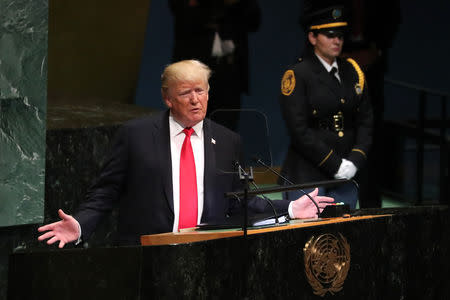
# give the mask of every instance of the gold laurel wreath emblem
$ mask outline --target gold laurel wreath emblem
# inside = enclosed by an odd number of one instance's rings
[[[286,96],[289,96],[294,90],[296,83],[296,81],[294,73],[292,70],[287,70],[284,74],[282,78],[281,89],[282,94]]]
[[[309,283],[313,289],[314,294],[323,297],[328,291],[333,295],[343,289],[343,285],[348,273],[350,266],[350,246],[345,238],[339,233],[338,237],[331,234],[324,234],[317,237],[312,237],[305,245],[304,250],[304,255],[305,273]]]

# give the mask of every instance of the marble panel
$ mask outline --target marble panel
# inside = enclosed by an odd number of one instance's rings
[[[48,246],[37,241],[37,227],[41,224],[59,220],[56,211],[60,208],[69,213],[73,213],[80,202],[83,201],[85,192],[98,173],[101,166],[104,162],[112,139],[116,130],[124,121],[150,114],[153,110],[140,108],[136,106],[113,103],[102,105],[93,102],[89,105],[64,105],[48,108],[47,115],[47,123],[45,161],[46,172],[45,177],[45,205],[45,212],[34,222],[39,224],[31,224],[0,227],[0,299],[6,299],[7,295],[8,273],[8,256],[15,251],[33,248],[53,249],[57,246]],[[116,224],[116,211],[101,224],[93,236],[80,247],[88,247],[109,246],[113,243]],[[10,111],[20,110],[22,115],[30,115],[20,102],[8,101],[10,102],[0,102]],[[73,245],[69,245],[65,248],[73,248]],[[27,140],[20,142],[25,145]],[[28,127],[33,128],[28,124],[23,125]],[[14,122],[14,124],[21,124],[21,122]],[[5,103],[9,103],[8,107]]]
[[[27,0],[0,0],[0,174],[0,226],[10,226],[18,224],[31,224],[43,221],[44,196],[46,107],[48,12],[48,0],[31,1]]]

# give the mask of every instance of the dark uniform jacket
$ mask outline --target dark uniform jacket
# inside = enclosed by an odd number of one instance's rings
[[[366,161],[372,138],[372,110],[363,73],[355,62],[351,63],[347,60],[337,59],[341,84],[330,75],[317,57],[313,54],[309,54],[287,70],[283,76],[280,100],[282,113],[290,136],[290,143],[287,156],[282,167],[282,173],[295,183],[303,183],[307,182],[332,179],[337,172],[343,158],[351,160],[359,170]]]

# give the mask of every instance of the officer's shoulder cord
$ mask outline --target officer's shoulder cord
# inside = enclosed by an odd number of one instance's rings
[[[359,80],[359,84],[361,88],[361,92],[363,91],[364,87],[365,77],[363,72],[359,66],[356,61],[351,58],[347,58],[347,61],[352,64],[354,68],[358,75]]]

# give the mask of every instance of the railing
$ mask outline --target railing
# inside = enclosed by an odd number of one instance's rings
[[[416,156],[417,171],[416,186],[416,204],[419,205],[423,204],[424,161],[424,148],[425,142],[439,145],[440,160],[439,173],[439,199],[440,203],[449,203],[449,187],[450,183],[449,170],[449,141],[447,137],[447,131],[449,122],[447,112],[447,104],[450,98],[450,94],[390,79],[385,79],[385,83],[410,90],[417,91],[419,97],[418,106],[417,122],[413,124],[404,125],[405,132],[409,133],[408,135],[416,138],[416,145],[417,149]],[[440,120],[434,124],[426,119],[426,104],[429,100],[428,96],[436,96],[440,98]],[[439,128],[439,134],[425,131],[428,128]]]

